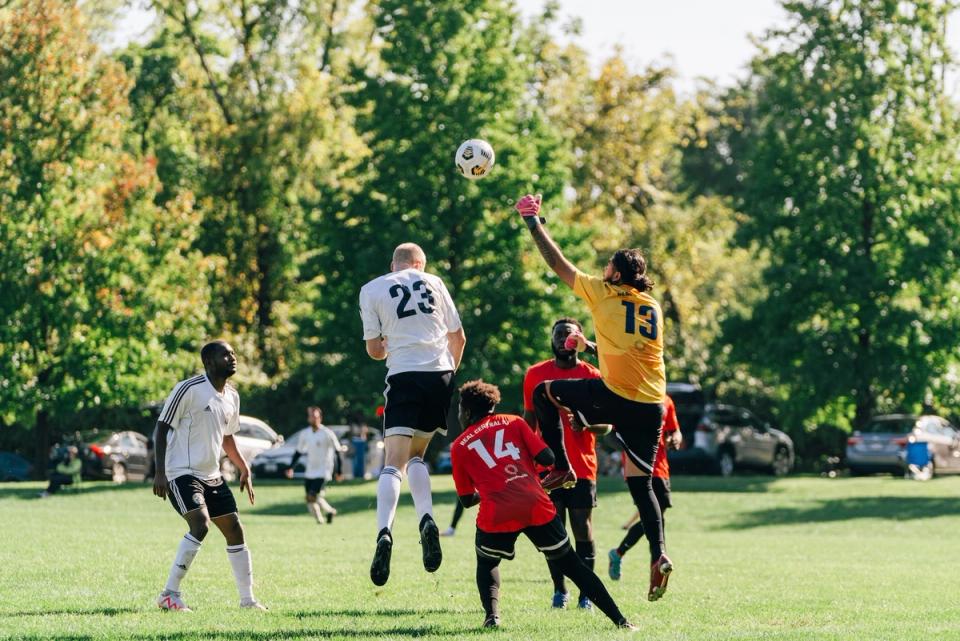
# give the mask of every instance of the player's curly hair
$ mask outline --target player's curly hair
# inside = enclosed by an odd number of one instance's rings
[[[578,327],[582,331],[583,329],[582,324],[577,320],[571,317],[563,317],[556,320],[551,327],[552,332],[558,325],[565,324],[572,324]]]
[[[655,283],[646,273],[646,261],[640,249],[634,248],[630,249],[620,249],[615,252],[611,259],[614,269],[621,274],[621,283],[630,285],[642,292],[652,289]]]
[[[492,412],[501,399],[500,391],[496,385],[486,383],[481,379],[465,382],[460,388],[460,403],[472,417],[480,417]]]

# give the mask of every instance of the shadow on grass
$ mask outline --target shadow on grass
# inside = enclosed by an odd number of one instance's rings
[[[427,636],[446,636],[460,638],[485,634],[487,630],[481,628],[471,629],[445,629],[438,626],[424,625],[426,626],[398,626],[387,628],[361,629],[356,628],[329,630],[303,627],[299,628],[283,628],[267,631],[233,630],[195,630],[187,632],[167,632],[152,634],[135,634],[125,637],[130,641],[193,641],[200,639],[211,641],[241,640],[248,641],[273,641],[279,639],[322,638],[353,639],[403,637],[417,638]],[[94,641],[103,637],[99,636],[77,634],[59,635],[43,634],[16,637],[22,641]]]
[[[330,491],[326,493],[326,498],[337,511],[338,515],[343,515],[376,510],[376,493],[362,495],[352,494],[339,497],[335,485]],[[244,510],[245,513],[269,516],[298,516],[303,514],[305,510],[303,499],[292,502],[277,502],[261,506],[257,506]],[[457,500],[456,491],[433,491],[433,505],[453,504]],[[409,493],[402,493],[400,500],[400,505],[412,505],[412,500]]]
[[[687,493],[753,493],[768,492],[777,479],[770,475],[744,473],[733,477],[727,477],[704,475],[671,475],[671,491]],[[622,492],[628,491],[625,481],[618,477],[600,477],[598,481],[598,493],[603,494]]]
[[[791,508],[774,508],[739,514],[737,520],[726,525],[723,529],[740,530],[768,526],[832,522],[860,519],[875,518],[899,521],[960,515],[960,506],[955,498],[875,497],[825,500],[817,502],[815,506]]]
[[[444,614],[462,614],[462,610],[441,608],[412,609],[406,608],[387,608],[375,610],[349,609],[339,609],[299,611],[293,612],[292,616],[299,619],[318,617],[342,616],[355,617],[389,617]]]
[[[114,616],[139,612],[139,609],[131,608],[121,608],[108,607],[104,608],[95,608],[52,610],[41,610],[31,611],[9,612],[0,611],[0,618],[7,617],[50,616],[73,615],[87,616],[92,615]]]
[[[107,492],[121,492],[140,491],[147,494],[152,493],[152,484],[137,481],[121,484],[116,484],[110,481],[85,481],[78,487],[64,487],[53,497],[69,497]],[[32,500],[39,498],[39,493],[46,488],[47,484],[32,483],[30,487],[24,487],[19,485],[7,484],[0,485],[0,500],[9,499]]]

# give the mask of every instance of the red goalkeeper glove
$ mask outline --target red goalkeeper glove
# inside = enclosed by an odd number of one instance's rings
[[[533,195],[527,194],[518,201],[515,207],[522,217],[527,226],[532,230],[539,224],[546,222],[539,214],[542,198],[542,194]]]

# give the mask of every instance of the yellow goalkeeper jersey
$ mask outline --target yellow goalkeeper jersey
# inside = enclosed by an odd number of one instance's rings
[[[663,354],[663,321],[660,306],[650,295],[627,285],[610,285],[602,279],[577,271],[573,291],[588,304],[593,317],[602,379],[607,387],[622,397],[635,401],[649,403],[663,403],[666,387],[666,381]]]

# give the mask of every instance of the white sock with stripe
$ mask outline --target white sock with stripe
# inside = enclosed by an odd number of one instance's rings
[[[428,514],[432,516],[432,499],[431,484],[428,470],[422,458],[418,457],[412,457],[409,462],[407,468],[408,483],[418,516],[418,524],[422,520],[424,515]]]
[[[165,586],[165,590],[173,592],[180,592],[180,584],[201,547],[201,542],[187,532],[181,540]]]
[[[400,493],[402,478],[400,471],[392,466],[387,466],[382,469],[379,477],[377,491],[377,522],[378,532],[385,528],[390,529],[394,520]]]
[[[252,562],[250,553],[245,544],[226,546],[227,554],[230,561],[241,601],[254,601],[253,595]]]

